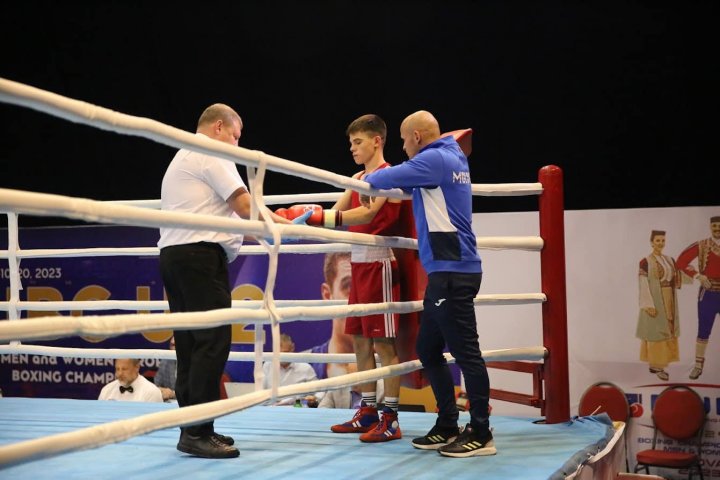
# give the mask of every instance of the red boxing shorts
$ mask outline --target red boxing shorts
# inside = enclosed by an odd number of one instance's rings
[[[348,302],[349,305],[358,304],[394,302],[399,301],[400,295],[400,290],[398,266],[395,260],[386,259],[381,261],[362,263],[351,263],[351,276],[352,280]],[[384,313],[356,317],[350,316],[346,318],[345,334],[356,335],[362,335],[368,338],[396,338],[400,314]]]

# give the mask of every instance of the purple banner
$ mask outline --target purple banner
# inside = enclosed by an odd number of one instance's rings
[[[164,300],[164,294],[156,256],[109,256],[97,257],[24,259],[20,266],[23,288],[20,293],[20,301],[139,300]],[[102,386],[114,378],[114,361],[109,359],[61,358],[27,355],[1,355],[0,360],[0,387],[6,396],[51,397],[93,399],[97,397]],[[76,227],[20,229],[19,248],[26,250],[37,248],[147,247],[156,245],[158,233],[157,229],[111,226],[81,226]],[[280,255],[275,291],[275,299],[320,299],[323,280],[323,254],[299,255]],[[166,348],[173,331],[167,330],[105,338],[75,337],[24,343],[38,345],[81,348],[98,348],[149,349]],[[240,256],[229,266],[234,299],[262,300],[268,267],[267,255]],[[298,352],[328,342],[332,329],[332,320],[316,322],[293,322],[282,325],[282,330],[293,337]],[[233,325],[233,351],[253,351],[253,326]],[[227,372],[234,382],[253,382],[252,362],[228,362]],[[102,315],[134,312],[113,310],[105,311],[21,312],[22,318],[56,315]],[[10,299],[8,262],[3,260],[0,264],[0,285],[6,292],[5,298]],[[156,360],[145,360],[141,372],[158,367]],[[7,249],[7,230],[0,232],[0,246]],[[270,350],[270,327],[266,326],[266,351]],[[7,319],[6,312],[0,312],[2,319]]]

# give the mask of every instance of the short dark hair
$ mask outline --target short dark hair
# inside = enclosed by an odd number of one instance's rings
[[[651,241],[657,236],[665,236],[666,234],[666,232],[661,230],[652,230],[651,233],[650,237],[650,241]]]
[[[382,118],[374,114],[367,114],[359,117],[350,123],[346,131],[346,135],[350,135],[357,132],[370,133],[381,137],[383,144],[386,142],[387,130],[386,124]]]

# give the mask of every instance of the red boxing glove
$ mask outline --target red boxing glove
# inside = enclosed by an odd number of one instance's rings
[[[333,209],[324,210],[320,205],[312,204],[302,204],[300,205],[294,205],[287,209],[286,216],[287,219],[291,220],[298,217],[307,211],[312,210],[313,212],[306,222],[307,225],[318,226],[329,228],[334,228],[342,225],[342,212],[338,210],[331,210]]]
[[[282,217],[287,219],[287,209],[283,208],[276,209],[274,213]]]

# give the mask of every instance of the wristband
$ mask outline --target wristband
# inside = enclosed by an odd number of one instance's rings
[[[342,211],[329,209],[324,211],[323,220],[323,226],[327,228],[333,228],[338,227],[342,225]]]

